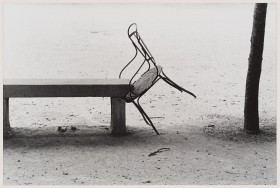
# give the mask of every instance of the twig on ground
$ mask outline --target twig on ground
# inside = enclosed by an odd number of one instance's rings
[[[150,158],[150,156],[154,156],[158,153],[165,151],[170,151],[170,148],[161,148],[157,150],[158,151],[153,152],[148,155]]]
[[[226,171],[225,170],[226,173],[233,174],[239,174],[241,173],[237,173]]]

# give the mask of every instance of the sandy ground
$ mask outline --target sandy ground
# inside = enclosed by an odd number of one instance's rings
[[[74,184],[199,184],[276,184],[276,118],[267,115],[260,118],[262,134],[258,135],[246,135],[243,131],[243,118],[235,115],[223,115],[222,110],[219,114],[207,110],[201,115],[202,108],[206,106],[201,98],[195,99],[167,87],[166,89],[167,95],[174,96],[155,100],[146,97],[148,102],[143,99],[144,106],[147,110],[161,135],[156,135],[152,128],[145,124],[140,115],[131,104],[127,104],[127,123],[130,134],[123,137],[113,137],[109,135],[110,111],[109,98],[99,99],[92,98],[58,99],[11,99],[11,124],[13,128],[14,137],[4,141],[4,184],[59,184],[63,185]],[[78,129],[74,131],[69,129],[63,133],[57,131],[58,126],[74,126]],[[149,156],[149,154],[161,148],[167,148],[171,150],[158,153],[154,156]],[[162,87],[165,83],[159,83],[158,87]],[[226,98],[232,101],[236,98]],[[164,97],[163,93],[158,97]],[[231,109],[232,104],[227,108]],[[156,88],[150,92],[158,90]],[[198,108],[199,103],[202,107]],[[189,104],[197,104],[193,106]]]
[[[130,134],[123,137],[113,137],[108,134],[108,126],[77,126],[77,131],[67,131],[63,133],[58,133],[55,128],[30,129],[14,128],[15,138],[4,141],[4,183],[25,185],[34,184],[49,185],[107,184],[127,184],[131,185],[148,184],[167,184],[171,185],[184,184],[276,184],[276,163],[275,124],[262,128],[263,132],[259,135],[245,135],[241,129],[242,120],[233,118],[229,121],[224,116],[213,127],[203,126],[202,122],[197,125],[184,125],[168,126],[159,128],[161,135],[157,136],[151,129],[144,127],[128,127]],[[152,156],[148,155],[161,148],[171,149]],[[267,119],[266,124],[272,123]]]
[[[135,53],[125,33],[128,25],[133,22],[138,22],[142,36],[165,73],[176,82],[197,95],[197,99],[175,90],[163,82],[158,82],[140,101],[161,134],[157,136],[145,122],[133,105],[127,104],[127,126],[130,134],[121,138],[109,136],[110,112],[109,98],[58,98],[10,99],[10,119],[14,137],[4,141],[4,184],[19,185],[38,184],[42,185],[105,184],[276,184],[276,43],[275,6],[268,6],[267,25],[259,100],[260,127],[262,131],[260,135],[246,135],[242,130],[246,71],[250,44],[253,5],[183,6],[158,6],[120,7],[115,5],[110,7],[73,5],[48,7],[52,5],[40,5],[36,7],[21,5],[5,7],[5,51],[4,78],[116,78],[120,70]],[[58,126],[76,126],[76,131],[68,130],[63,133],[57,131]],[[152,156],[148,155],[161,148],[171,149]],[[15,12],[20,15],[13,16]],[[112,22],[112,17],[117,18]]]

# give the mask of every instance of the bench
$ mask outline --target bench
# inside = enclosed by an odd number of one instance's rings
[[[4,79],[3,90],[3,130],[4,138],[9,137],[11,134],[10,130],[9,113],[9,98],[20,98],[27,97],[25,98],[35,97],[39,98],[44,97],[111,97],[111,114],[110,133],[113,135],[122,135],[126,134],[125,102],[123,99],[129,91],[129,79]]]

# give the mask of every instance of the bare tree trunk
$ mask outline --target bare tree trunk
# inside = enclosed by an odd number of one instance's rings
[[[265,26],[267,3],[256,3],[254,11],[254,16],[252,33],[251,40],[251,46],[249,58],[247,77],[246,84],[245,98],[244,117],[244,128],[246,132],[251,133],[259,133],[259,120],[258,107],[258,103],[259,83],[261,74],[262,58],[264,42]]]

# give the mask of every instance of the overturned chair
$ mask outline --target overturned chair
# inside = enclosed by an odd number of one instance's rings
[[[148,125],[152,126],[153,130],[158,134],[159,134],[153,123],[147,114],[141,106],[139,101],[142,96],[156,83],[161,79],[173,87],[182,92],[186,92],[196,98],[194,94],[178,85],[168,78],[164,72],[162,67],[156,64],[155,60],[149,50],[140,36],[137,30],[137,25],[134,23],[129,26],[128,31],[128,36],[132,43],[136,51],[134,56],[124,67],[119,74],[119,78],[121,78],[123,71],[135,60],[136,56],[140,53],[144,59],[142,63],[130,80],[129,85],[129,92],[124,99],[127,103],[132,102],[140,112],[144,120]],[[148,64],[148,68],[137,80],[133,81],[139,73],[142,68],[143,68],[144,64]]]

